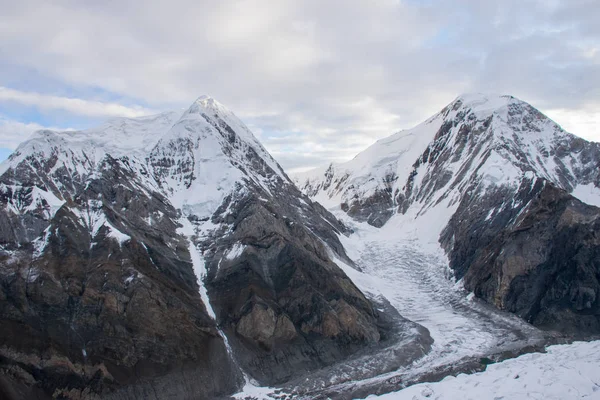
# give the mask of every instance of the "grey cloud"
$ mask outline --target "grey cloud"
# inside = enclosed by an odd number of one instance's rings
[[[487,91],[513,94],[542,108],[571,114],[596,109],[600,98],[600,52],[599,5],[597,1],[508,1],[442,0],[422,2],[381,1],[280,1],[252,0],[215,2],[190,0],[167,2],[157,0],[108,2],[77,1],[47,2],[31,0],[7,4],[0,16],[0,62],[37,69],[54,78],[79,87],[99,87],[120,95],[138,98],[154,109],[185,106],[200,94],[209,93],[227,105],[253,127],[286,168],[299,168],[348,157],[377,139],[422,121],[464,91]]]
[[[137,117],[151,114],[156,112],[139,106],[133,107],[129,107],[113,102],[103,102],[66,97],[44,95],[33,92],[25,92],[7,88],[0,86],[0,101],[15,102],[28,106],[31,105],[36,106],[44,110],[64,110],[79,115],[83,115],[93,117],[116,117],[120,116],[131,117]]]
[[[24,140],[28,138],[33,132],[42,129],[57,129],[50,127],[45,127],[36,123],[24,123],[6,118],[0,115],[0,148],[7,148],[13,150]]]

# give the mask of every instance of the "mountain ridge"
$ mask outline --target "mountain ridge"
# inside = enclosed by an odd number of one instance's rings
[[[296,176],[295,180],[304,192],[334,211],[343,212],[357,221],[380,227],[395,219],[421,221],[426,225],[417,227],[420,237],[427,237],[443,248],[455,277],[468,291],[502,309],[513,312],[536,325],[582,335],[597,333],[600,328],[600,311],[598,274],[600,270],[597,254],[599,244],[594,235],[600,202],[600,144],[586,141],[568,133],[529,104],[510,96],[490,99],[484,95],[459,96],[440,112],[411,130],[398,133],[378,142],[346,163],[319,171],[320,176]],[[560,250],[568,244],[580,243],[571,251]],[[589,204],[585,206],[573,193]]]
[[[552,164],[555,153],[565,153],[565,146],[572,146],[578,154],[585,146],[589,152],[596,154],[600,151],[600,144],[586,141],[563,130],[528,104],[512,96],[504,95],[489,100],[492,96],[480,94],[468,94],[459,96],[441,111],[414,128],[401,131],[378,141],[346,163],[334,164],[294,175],[295,182],[306,192],[318,198],[323,204],[334,205],[331,201],[335,196],[337,203],[351,203],[352,198],[366,198],[374,192],[381,192],[386,189],[404,191],[408,186],[418,184],[424,173],[416,167],[428,163],[434,154],[445,146],[450,148],[453,163],[463,156],[464,142],[473,128],[468,124],[477,124],[478,133],[489,137],[471,137],[471,146],[486,145],[492,156],[501,157],[491,166],[501,170],[503,164],[509,166],[520,161],[523,172],[531,171],[562,186],[570,192],[574,189],[570,183],[574,174],[570,166],[562,163],[560,172],[550,175],[548,164]],[[595,165],[584,161],[584,184],[598,181],[598,174],[593,171]],[[456,130],[449,136],[444,136],[453,130],[453,125],[468,117],[470,119],[461,125],[463,132]],[[344,193],[340,191],[342,180],[346,186],[355,186]],[[322,187],[316,188],[310,184],[310,179],[316,179]],[[395,192],[387,205],[398,204]],[[497,122],[494,127],[485,126],[493,121]],[[329,175],[325,180],[318,177],[325,174]],[[330,182],[328,187],[323,189],[324,182]],[[516,153],[520,160],[515,159],[511,152]],[[526,148],[531,154],[522,151],[520,147]],[[493,180],[493,170],[487,174]],[[446,144],[448,140],[452,141],[451,146]],[[576,164],[576,160],[571,159],[571,164]],[[525,116],[527,120],[517,120]],[[507,175],[502,170],[499,175]],[[432,146],[437,139],[436,148]],[[387,180],[389,185],[381,184]],[[477,143],[485,140],[489,143]],[[550,145],[550,150],[544,147]]]

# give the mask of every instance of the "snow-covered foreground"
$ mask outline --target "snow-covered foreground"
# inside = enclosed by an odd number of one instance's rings
[[[600,341],[578,342],[568,345],[556,345],[547,348],[547,353],[538,353],[526,354],[514,359],[491,365],[483,372],[469,375],[462,374],[455,377],[449,376],[440,382],[418,384],[400,391],[378,396],[370,396],[369,399],[387,400],[452,399],[468,400],[501,399],[561,399],[600,399]]]

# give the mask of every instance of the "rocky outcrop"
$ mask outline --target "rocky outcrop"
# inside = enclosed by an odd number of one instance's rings
[[[515,201],[526,205],[521,208],[506,207],[485,222],[481,212],[487,209],[476,201],[466,201],[461,205],[443,234],[442,241],[449,253],[451,266],[464,281],[465,288],[500,308],[513,312],[535,325],[544,328],[558,330],[581,337],[600,332],[600,238],[600,208],[585,204],[552,184],[540,179],[534,182],[525,182]]]
[[[100,166],[98,176],[88,180],[85,189],[64,204],[49,221],[42,237],[14,251],[3,251],[0,261],[0,310],[2,346],[0,350],[0,366],[15,399],[18,393],[38,393],[38,398],[113,398],[117,399],[152,398],[209,398],[234,392],[241,383],[241,374],[230,358],[223,340],[200,298],[185,238],[177,233],[178,213],[160,193],[145,190],[128,163],[108,157]]]
[[[219,168],[211,178],[231,182],[222,195],[187,202],[182,208],[194,229],[193,241],[202,255],[207,271],[205,283],[217,321],[227,336],[236,359],[244,371],[261,384],[277,384],[341,360],[361,348],[378,343],[384,330],[378,322],[378,316],[372,305],[333,261],[335,257],[352,264],[337,236],[348,233],[348,229],[321,206],[299,191],[268,153],[245,136],[245,127],[222,106],[203,99],[186,113],[182,131],[162,140],[152,154],[152,159],[160,165],[159,172],[170,185],[166,190],[175,193],[191,193],[204,168],[213,168],[201,161],[202,143],[187,139],[188,128],[202,126],[210,132],[203,140],[215,142],[217,159],[223,155],[234,163]],[[188,181],[183,185],[170,179],[174,166],[179,164],[174,160],[188,160],[180,167]],[[208,212],[205,205],[219,197],[218,206]]]

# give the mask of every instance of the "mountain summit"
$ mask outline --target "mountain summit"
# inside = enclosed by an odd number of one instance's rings
[[[513,312],[538,326],[580,334],[600,332],[600,256],[600,244],[597,235],[600,224],[600,175],[600,144],[586,141],[569,133],[529,104],[511,96],[471,94],[460,96],[442,110],[415,128],[399,132],[376,143],[350,161],[296,176],[295,180],[305,193],[333,210],[339,208],[356,220],[381,228],[392,220],[399,226],[415,226],[420,238],[431,238],[444,248],[455,276],[469,291],[502,309]]]
[[[402,131],[379,141],[346,163],[330,165],[326,168],[296,175],[295,180],[305,192],[327,205],[340,204],[351,216],[380,227],[397,211],[405,213],[411,205],[423,211],[447,199],[449,207],[455,204],[470,184],[480,187],[507,185],[518,185],[523,176],[543,178],[568,192],[584,193],[600,186],[600,172],[597,167],[600,145],[588,142],[565,131],[529,104],[510,96],[475,94],[461,95],[438,113],[414,128]],[[593,203],[600,193],[584,198]]]

